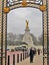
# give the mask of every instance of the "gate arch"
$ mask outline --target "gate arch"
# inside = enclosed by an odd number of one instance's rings
[[[30,2],[27,2],[27,3],[26,7],[30,7],[39,9],[39,7],[40,5]],[[21,8],[19,7],[25,8],[22,6],[22,2],[15,4],[9,7],[10,9],[11,10],[17,8]]]
[[[7,55],[7,50],[6,49],[7,49],[7,35],[6,34],[7,34],[7,12],[9,12],[10,10],[15,9],[15,8],[24,7],[22,4],[23,1],[21,0],[21,2],[17,1],[16,4],[14,2],[13,5],[8,6],[7,4],[8,4],[7,0],[0,0],[0,14],[1,16],[0,16],[0,49],[1,49],[1,55],[0,55],[0,59],[2,59],[0,60],[1,61],[1,65],[6,65],[6,55]],[[47,65],[48,63],[47,62],[48,62],[47,58],[49,57],[47,51],[49,51],[48,49],[48,40],[49,40],[49,29],[48,29],[49,28],[49,20],[48,19],[49,19],[49,15],[48,14],[49,14],[49,1],[48,0],[41,0],[42,1],[42,5],[39,4],[36,4],[36,2],[35,2],[36,0],[33,0],[33,1],[25,1],[27,4],[25,7],[33,7],[42,10],[42,16],[43,16],[42,18],[44,19],[42,19],[43,20],[43,65]],[[46,10],[45,11],[43,11],[43,8],[42,8],[44,4],[46,6]],[[46,53],[44,52],[44,48],[46,48],[47,50],[46,50]],[[42,7],[41,6],[42,6]]]

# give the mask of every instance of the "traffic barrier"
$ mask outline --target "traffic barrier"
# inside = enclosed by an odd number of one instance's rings
[[[25,52],[25,60],[26,58],[26,50]]]
[[[17,54],[17,63],[19,63],[19,54]]]
[[[11,65],[9,64],[14,65],[17,63],[21,62],[25,59],[29,57],[29,55],[28,51],[12,51],[14,52],[8,51],[7,54],[7,65]]]
[[[22,61],[22,52],[20,55],[20,61]]]
[[[15,54],[13,54],[13,65],[15,65]]]
[[[24,59],[24,51],[23,53],[23,61]]]
[[[8,65],[10,65],[10,56],[8,54]]]

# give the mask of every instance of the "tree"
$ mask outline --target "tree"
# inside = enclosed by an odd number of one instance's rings
[[[12,33],[8,33],[7,35],[7,39],[13,41],[16,39],[16,35],[15,35]]]

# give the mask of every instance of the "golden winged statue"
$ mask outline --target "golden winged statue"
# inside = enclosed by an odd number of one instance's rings
[[[26,28],[29,28],[27,19],[26,22]]]

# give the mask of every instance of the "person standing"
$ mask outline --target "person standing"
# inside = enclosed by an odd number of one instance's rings
[[[38,49],[38,55],[40,55],[40,49]]]
[[[33,62],[34,54],[35,53],[33,48],[31,48],[30,51],[30,63],[32,63]]]

